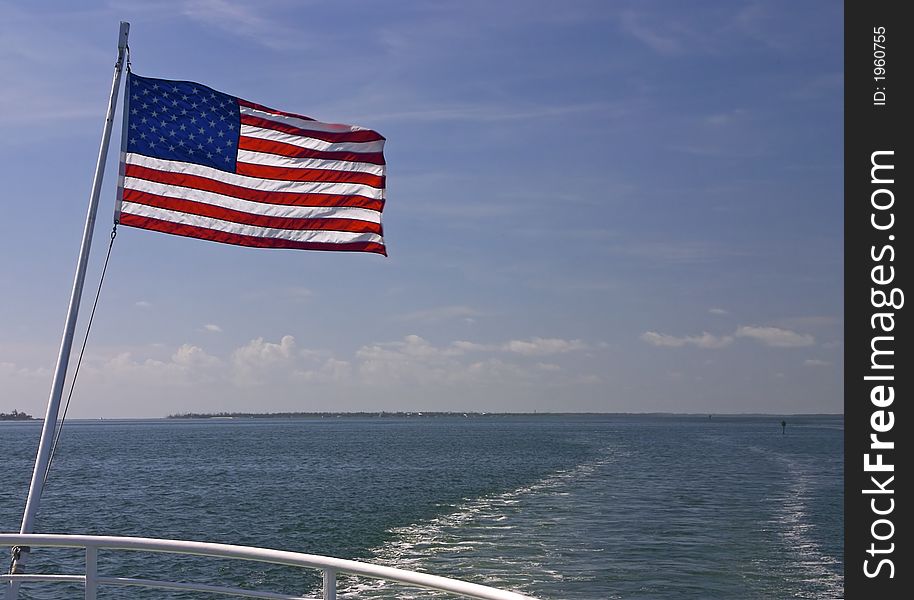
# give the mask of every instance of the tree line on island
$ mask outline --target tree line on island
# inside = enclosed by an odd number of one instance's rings
[[[510,416],[531,415],[537,413],[500,413],[449,411],[393,411],[364,411],[360,412],[282,412],[260,413],[238,412],[200,413],[193,412],[167,415],[167,419],[294,419],[317,418],[389,418],[460,417]]]
[[[15,409],[10,413],[0,412],[0,421],[15,420],[34,420],[34,417],[25,412],[21,412]]]

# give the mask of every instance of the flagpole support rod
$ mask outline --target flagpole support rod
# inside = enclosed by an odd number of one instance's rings
[[[22,534],[32,533],[34,523],[45,481],[47,468],[57,423],[59,410],[76,326],[81,297],[86,275],[97,211],[107,157],[121,77],[123,72],[128,41],[129,22],[120,22],[118,42],[118,53],[91,192],[85,225],[59,353],[29,490],[20,530]],[[11,572],[21,572],[28,548],[20,548],[11,568]],[[15,590],[6,597],[15,599]]]

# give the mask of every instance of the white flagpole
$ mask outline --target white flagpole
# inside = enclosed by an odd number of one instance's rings
[[[129,23],[121,21],[118,42],[118,54],[95,173],[92,186],[84,232],[56,368],[40,439],[37,455],[20,530],[22,534],[32,533],[49,462],[67,370],[87,268],[100,193],[102,184],[119,89],[127,47]],[[20,571],[24,557],[20,555],[14,564],[14,572]]]

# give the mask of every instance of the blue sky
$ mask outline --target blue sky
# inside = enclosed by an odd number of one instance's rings
[[[339,2],[152,1],[0,3],[0,110],[3,219],[0,223],[0,409],[43,413],[72,278],[114,58],[118,20],[131,21],[132,68],[140,75],[196,81],[247,99],[324,120],[362,125],[385,134],[389,168],[385,236],[390,256],[245,249],[121,227],[71,413],[78,417],[153,417],[183,411],[418,410],[798,413],[842,411],[843,313],[843,13],[834,2]],[[97,278],[113,210],[116,153],[111,153],[88,286]]]

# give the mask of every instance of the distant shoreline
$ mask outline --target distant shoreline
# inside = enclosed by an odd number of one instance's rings
[[[488,417],[558,415],[571,413],[495,413],[466,411],[390,411],[358,411],[356,412],[283,412],[261,413],[238,412],[204,413],[188,413],[167,415],[166,419],[298,419],[329,418],[422,418],[445,417]]]
[[[481,419],[494,420],[510,418],[549,419],[562,418],[610,418],[627,419],[650,418],[687,419],[709,423],[745,419],[772,419],[779,422],[786,419],[789,425],[801,419],[844,418],[842,413],[679,413],[657,412],[634,413],[618,412],[499,412],[465,411],[384,411],[330,412],[310,411],[297,412],[254,413],[250,412],[214,413],[185,413],[154,417],[71,417],[68,421],[87,423],[113,423],[171,421],[201,421],[310,420],[348,419],[357,420],[400,420],[465,419]],[[42,423],[43,419],[20,413],[14,415],[0,412],[0,423]]]
[[[843,417],[843,413],[819,413],[797,414],[771,413],[636,413],[601,412],[491,412],[463,411],[361,411],[359,412],[280,412],[262,413],[240,412],[200,413],[184,413],[167,415],[166,419],[176,420],[189,419],[304,419],[327,418],[425,418],[448,417],[485,418],[516,417],[606,416],[633,417],[693,417],[706,419],[744,417],[789,417],[793,418],[814,417]]]

